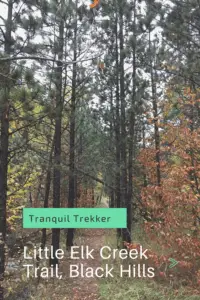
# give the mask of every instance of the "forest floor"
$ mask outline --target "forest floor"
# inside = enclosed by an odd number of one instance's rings
[[[85,269],[89,267],[95,269],[102,266],[102,262],[99,253],[100,248],[104,245],[106,230],[104,229],[85,229],[80,231],[80,234],[74,242],[79,246],[88,246],[88,249],[94,249],[94,252],[92,254],[94,257],[94,259],[79,259],[78,262],[79,266],[81,263]],[[72,296],[68,299],[79,300],[84,300],[88,299],[92,300],[96,300],[100,299],[99,284],[99,280],[95,277],[89,278],[85,278],[87,277],[81,278],[80,276],[73,280],[72,281]],[[103,200],[99,207],[108,207],[107,202]],[[70,263],[74,264],[74,259]],[[69,262],[66,263],[69,265]],[[63,269],[65,268],[63,265]]]
[[[40,300],[82,300],[86,299],[93,300],[118,300],[122,299],[131,300],[199,300],[199,295],[185,294],[185,290],[181,288],[175,289],[171,286],[156,282],[152,278],[151,280],[131,278],[126,277],[122,278],[119,275],[118,268],[121,263],[119,260],[114,260],[104,261],[100,258],[99,251],[101,247],[107,245],[113,248],[117,248],[116,234],[116,230],[106,229],[81,229],[76,231],[76,235],[74,243],[75,246],[87,246],[91,249],[94,249],[93,255],[95,259],[79,259],[75,260],[70,258],[70,253],[67,251],[65,258],[60,262],[59,273],[62,272],[62,279],[50,278],[48,280],[40,279],[27,279],[24,273],[22,271],[21,278],[18,272],[9,283],[12,290],[9,296],[4,299],[9,300]],[[91,278],[82,277],[70,278],[69,273],[70,264],[82,264],[86,268],[90,267],[94,269],[98,267],[103,267],[105,263],[115,266],[114,271],[114,277],[104,278],[99,279],[95,277]],[[137,237],[137,241],[139,241],[146,246],[147,237],[142,237],[135,232],[135,237]],[[60,247],[64,249],[65,245],[65,235],[62,233]],[[107,207],[106,199],[99,207]]]
[[[70,278],[70,265],[76,264],[82,264],[85,269],[89,267],[94,269],[103,265],[99,254],[99,250],[104,244],[105,235],[106,233],[104,229],[77,229],[74,242],[74,246],[88,246],[89,249],[94,249],[93,255],[94,259],[81,259],[75,260],[70,258],[70,252],[67,251],[65,257],[60,261],[59,268],[59,274],[62,274],[62,279],[53,278],[45,279],[31,278],[27,279],[24,271],[12,274],[5,278],[6,283],[5,288],[7,292],[6,300],[27,300],[31,299],[38,300],[40,299],[45,300],[83,300],[85,299],[96,300],[100,299],[99,283],[97,278],[81,278],[83,277]],[[65,249],[65,234],[61,231],[61,239],[60,248]],[[106,207],[108,206],[106,198],[98,207]],[[20,266],[26,262],[21,259]],[[50,246],[50,241],[48,241],[47,246]],[[17,262],[16,259],[13,261]],[[46,265],[41,265],[41,267]]]

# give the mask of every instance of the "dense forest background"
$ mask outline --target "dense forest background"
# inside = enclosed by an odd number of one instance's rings
[[[22,207],[94,207],[103,195],[109,198],[110,207],[127,207],[127,229],[117,230],[117,241],[124,241],[128,247],[137,240],[135,229],[139,227],[159,248],[151,253],[152,261],[159,270],[159,276],[168,282],[176,282],[193,289],[198,293],[200,284],[200,98],[200,0],[172,0],[168,1],[140,0],[101,0],[97,7],[90,9],[89,3],[77,0],[30,0],[0,0],[0,183],[0,279],[3,283],[7,258],[26,233],[22,229]],[[60,229],[53,229],[51,235],[43,228],[41,235],[41,244],[43,248],[50,237],[55,252],[60,246]],[[179,260],[179,268],[176,274],[167,274],[162,267],[169,256]],[[74,244],[75,229],[68,229],[65,233],[67,249]],[[56,265],[57,261],[55,257],[50,263]],[[2,286],[0,299],[4,299]],[[129,298],[142,300],[148,298]]]

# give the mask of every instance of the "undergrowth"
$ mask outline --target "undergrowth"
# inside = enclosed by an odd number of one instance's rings
[[[112,262],[115,267],[114,277],[103,278],[100,283],[100,290],[101,300],[121,299],[132,300],[199,300],[199,295],[195,295],[192,290],[187,289],[182,286],[176,288],[172,285],[161,282],[157,282],[153,279],[139,278],[133,278],[125,277],[121,278],[119,272],[117,272],[118,268],[117,265],[122,264],[122,260],[116,259]],[[134,230],[134,242],[140,242],[143,246],[144,249],[155,249],[156,247],[148,238],[138,226]],[[117,243],[116,234],[115,230],[111,230],[106,234],[104,245],[108,245],[112,248],[117,248]]]

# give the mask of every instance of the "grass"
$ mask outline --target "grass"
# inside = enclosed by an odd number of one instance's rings
[[[110,263],[115,266],[115,269],[114,277],[103,278],[100,283],[100,294],[101,300],[116,300],[120,299],[133,300],[200,300],[200,295],[193,295],[192,291],[188,291],[183,286],[175,290],[170,284],[166,285],[166,284],[159,283],[152,279],[136,278],[120,277],[117,265],[123,262],[116,259]],[[145,249],[151,246],[151,243],[145,235],[137,227],[134,231],[135,242],[140,242],[143,246],[144,250]],[[104,245],[107,245],[115,249],[117,244],[115,231],[111,230],[106,234]]]
[[[160,287],[154,282],[148,283],[143,280],[142,281],[136,280],[125,280],[120,278],[116,279],[109,282],[102,281],[100,292],[101,292],[101,300],[109,300],[113,299],[118,300],[124,299],[129,300],[199,300],[199,295],[184,295],[184,291],[178,291],[178,295],[175,295],[174,291]]]

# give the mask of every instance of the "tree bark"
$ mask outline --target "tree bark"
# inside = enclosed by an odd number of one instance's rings
[[[121,187],[120,176],[121,173],[120,168],[121,163],[120,146],[120,101],[119,82],[119,58],[118,39],[118,14],[116,11],[115,30],[115,43],[116,63],[116,116],[115,129],[116,149],[116,168],[115,185],[116,193],[115,191],[116,199],[116,207],[119,208],[121,207],[121,192],[120,185]],[[117,233],[118,239],[121,235],[121,229],[117,229]],[[116,10],[117,12],[117,7]]]
[[[121,141],[120,145],[121,159],[121,188],[120,193],[121,191],[121,206],[127,208],[127,167],[126,146],[127,142],[126,140],[127,136],[126,127],[126,103],[125,98],[124,77],[124,24],[123,2],[123,0],[119,5],[119,34],[120,56],[120,61],[119,65],[120,69],[120,97],[121,119]],[[130,233],[128,232],[128,228],[124,229],[122,229],[122,235],[123,241],[128,241],[130,238]]]
[[[112,149],[113,137],[114,118],[113,113],[114,110],[113,105],[113,89],[111,85],[110,87],[110,109],[112,116],[111,114],[110,121],[110,149]],[[109,207],[114,208],[115,206],[115,195],[114,190],[110,190],[109,195],[110,200],[109,203]],[[111,173],[112,178],[111,179],[111,185],[115,184],[113,182],[113,177]]]
[[[3,300],[4,296],[3,289],[1,284],[4,279],[5,263],[5,251],[6,229],[6,212],[7,190],[7,177],[8,165],[8,161],[9,129],[9,108],[10,86],[10,80],[8,79],[10,72],[10,62],[8,62],[3,64],[5,77],[5,81],[2,87],[3,91],[1,100],[0,105],[0,126],[1,130],[0,135],[0,300]],[[13,4],[13,0],[8,0],[8,12],[5,30],[5,44],[4,51],[5,55],[9,57],[11,53],[11,40],[12,26]]]
[[[132,79],[133,88],[132,93],[132,99],[130,109],[129,131],[129,142],[128,146],[129,150],[128,163],[128,183],[127,204],[127,225],[128,233],[127,238],[128,238],[127,242],[130,243],[131,241],[132,218],[132,207],[133,187],[133,147],[134,141],[135,121],[135,111],[134,113],[135,105],[136,84],[136,24],[135,20],[136,10],[136,1],[134,1],[133,23],[134,46],[133,47],[133,60],[132,64],[133,68]]]
[[[53,208],[60,208],[60,195],[61,173],[60,169],[61,161],[61,145],[62,115],[63,105],[62,82],[62,69],[63,67],[62,62],[57,62],[56,81],[56,107],[55,130],[55,138],[54,159],[53,182]],[[54,228],[52,231],[52,235],[53,257],[49,263],[55,267],[58,263],[58,259],[56,258],[55,253],[59,248],[60,238],[60,229]],[[58,45],[59,43],[58,50],[58,61],[63,61],[64,37],[64,19],[61,15],[60,19],[59,30]],[[61,1],[61,6],[64,7],[64,0]]]
[[[52,165],[53,153],[54,149],[55,135],[54,135],[51,148],[50,151],[48,166],[47,171],[45,185],[44,205],[44,208],[48,208],[49,204],[49,196],[51,184],[51,169]],[[42,230],[41,247],[43,249],[44,249],[46,242],[46,228],[43,228]]]
[[[73,64],[72,79],[72,95],[71,100],[70,121],[70,147],[69,152],[70,150],[69,165],[69,186],[68,203],[68,207],[72,209],[75,205],[75,198],[76,194],[75,189],[75,124],[76,102],[76,93],[77,71],[77,63]],[[73,47],[74,51],[73,60],[76,61],[77,57],[77,12],[76,14],[75,19],[74,38],[74,43]],[[72,246],[73,246],[74,234],[74,228],[69,228],[67,233],[66,246],[67,249]],[[76,13],[77,11],[77,0],[76,2]]]

